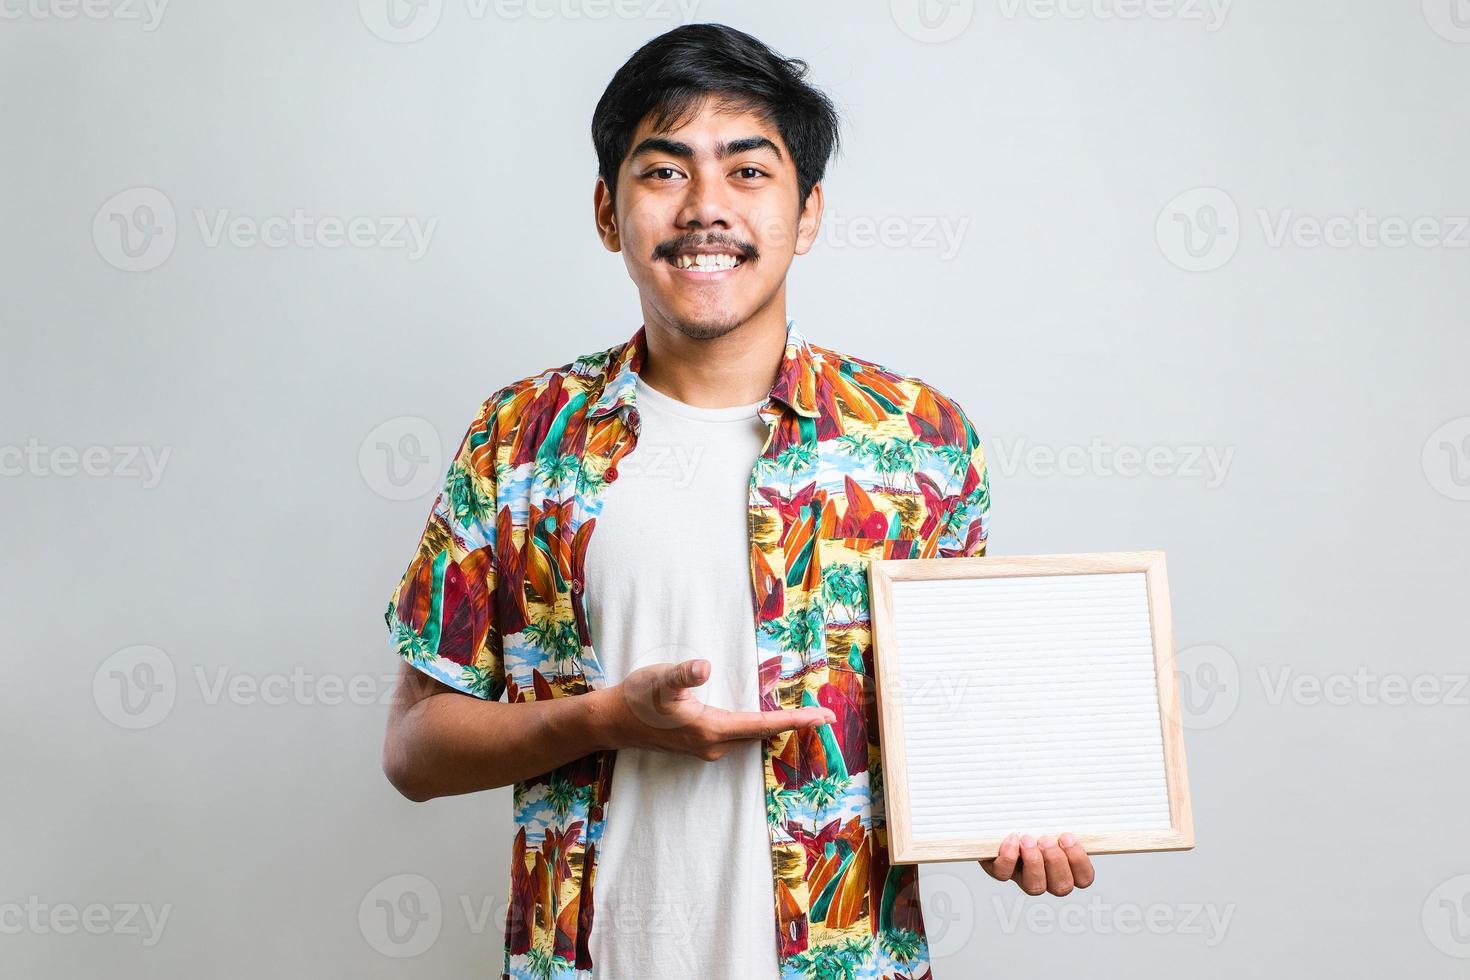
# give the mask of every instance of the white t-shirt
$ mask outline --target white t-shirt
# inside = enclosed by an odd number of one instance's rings
[[[693,691],[704,704],[734,710],[760,710],[748,528],[748,482],[769,430],[757,411],[763,403],[716,409],[692,407],[641,383],[635,393],[642,428],[635,449],[620,461],[589,544],[584,571],[589,628],[609,686],[644,664],[702,658],[711,661],[710,677]],[[590,950],[598,980],[769,980],[779,977],[772,872],[761,741],[751,738],[714,761],[652,750],[622,749],[617,754],[596,871]]]

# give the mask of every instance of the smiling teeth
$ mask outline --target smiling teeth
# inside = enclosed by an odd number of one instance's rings
[[[702,270],[711,270],[733,268],[739,263],[738,257],[732,254],[685,254],[674,256],[674,262],[678,268],[685,269],[695,268]]]

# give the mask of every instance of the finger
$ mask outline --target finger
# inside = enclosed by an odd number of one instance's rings
[[[1043,857],[1047,891],[1059,897],[1069,894],[1074,887],[1067,855],[1059,846],[1056,837],[1048,835],[1037,841]]]
[[[695,719],[705,707],[692,688],[708,679],[710,668],[709,661],[692,660],[677,664],[657,663],[633,671],[626,680],[626,702],[637,720],[652,728],[669,729],[682,727]]]
[[[690,659],[675,665],[674,669],[666,673],[662,679],[668,684],[676,688],[692,688],[703,684],[708,679],[711,668],[710,660],[702,659]]]
[[[1028,895],[1038,896],[1046,892],[1046,870],[1040,849],[1035,838],[1030,835],[1024,835],[1021,841],[1021,868],[1015,879],[1019,885]]]
[[[835,722],[836,714],[829,709],[818,707],[801,708],[770,711],[721,712],[716,726],[721,740],[769,737],[784,731]]]
[[[1070,833],[1063,833],[1059,839],[1059,844],[1067,856],[1074,883],[1077,888],[1086,888],[1095,881],[1095,871],[1090,858],[1085,849]]]
[[[1007,881],[1012,878],[1020,858],[1020,840],[1017,834],[1012,833],[1002,841],[997,856],[980,862],[983,869],[994,878],[1001,881]]]

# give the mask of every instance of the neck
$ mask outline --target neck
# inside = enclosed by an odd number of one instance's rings
[[[750,404],[765,399],[775,382],[785,350],[787,324],[783,302],[714,338],[692,338],[680,330],[652,319],[645,320],[646,356],[639,373],[642,381],[660,392],[697,408],[721,408]]]

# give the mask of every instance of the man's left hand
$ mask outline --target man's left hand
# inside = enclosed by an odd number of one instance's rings
[[[1044,836],[1039,839],[1012,834],[1003,840],[998,857],[979,861],[983,869],[992,877],[1001,881],[1013,880],[1029,895],[1038,896],[1046,892],[1059,896],[1067,895],[1074,888],[1086,888],[1095,880],[1095,872],[1088,854],[1070,833],[1063,833],[1060,837]]]

